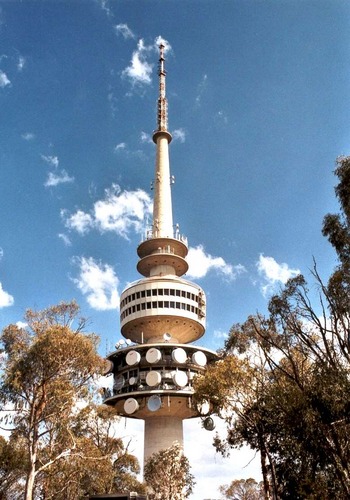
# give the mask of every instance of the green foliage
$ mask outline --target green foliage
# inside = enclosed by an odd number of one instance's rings
[[[182,500],[189,497],[193,491],[193,488],[195,484],[194,477],[190,472],[190,466],[188,460],[183,454],[181,446],[176,442],[174,445],[167,449],[161,451],[152,455],[147,461],[144,468],[144,479],[146,483],[148,492],[148,498],[151,500]]]

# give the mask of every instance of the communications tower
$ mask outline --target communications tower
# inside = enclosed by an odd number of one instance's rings
[[[115,407],[121,416],[145,420],[144,460],[154,453],[169,447],[176,441],[183,445],[183,419],[203,416],[209,412],[209,408],[195,408],[192,399],[194,391],[192,385],[194,377],[204,372],[208,363],[214,362],[217,358],[215,352],[190,344],[203,336],[205,331],[206,309],[206,299],[204,291],[196,284],[181,277],[189,270],[186,258],[188,252],[187,239],[179,233],[179,225],[173,226],[171,187],[174,178],[170,175],[169,147],[172,137],[168,130],[166,88],[166,73],[164,63],[165,47],[161,43],[159,63],[159,93],[157,111],[157,130],[152,134],[156,148],[155,176],[153,181],[154,201],[152,225],[137,249],[138,258],[137,269],[143,278],[129,285],[122,293],[120,299],[120,313],[121,333],[127,341],[107,357],[110,367],[109,372],[113,374],[113,391],[105,393],[104,403]],[[211,423],[207,420],[205,427],[209,428]]]

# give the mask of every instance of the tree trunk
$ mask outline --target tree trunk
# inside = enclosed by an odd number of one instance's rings
[[[31,466],[27,476],[25,488],[25,496],[24,500],[33,500],[34,485],[35,475],[35,462],[31,462]]]

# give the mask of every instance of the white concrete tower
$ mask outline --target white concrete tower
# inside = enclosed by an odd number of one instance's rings
[[[204,416],[206,410],[201,412],[192,405],[193,390],[192,385],[193,378],[204,371],[207,364],[215,361],[218,357],[213,351],[189,344],[201,337],[205,331],[206,301],[204,291],[197,285],[182,278],[189,268],[185,258],[188,252],[187,241],[173,225],[171,193],[172,178],[170,172],[169,147],[172,137],[168,130],[167,118],[166,75],[164,64],[164,45],[160,45],[158,114],[157,129],[152,136],[156,147],[156,156],[154,185],[154,203],[152,227],[146,232],[146,236],[137,249],[139,258],[137,269],[144,278],[128,286],[121,294],[120,313],[121,333],[127,340],[124,346],[111,353],[107,358],[110,362],[110,371],[114,377],[113,391],[105,394],[105,403],[116,407],[120,415],[145,420],[145,435],[144,458],[148,458],[154,453],[169,447],[176,441],[183,444],[183,419]]]

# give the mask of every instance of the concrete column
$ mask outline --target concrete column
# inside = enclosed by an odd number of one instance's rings
[[[145,420],[144,456],[144,461],[146,461],[152,454],[164,449],[171,447],[177,441],[183,448],[183,426],[182,419],[170,416],[165,417],[152,417]]]
[[[170,172],[169,159],[169,153],[168,136],[160,134],[157,138],[157,152],[155,173],[154,186],[154,198],[153,221],[153,237],[173,237],[172,203],[171,198]]]

